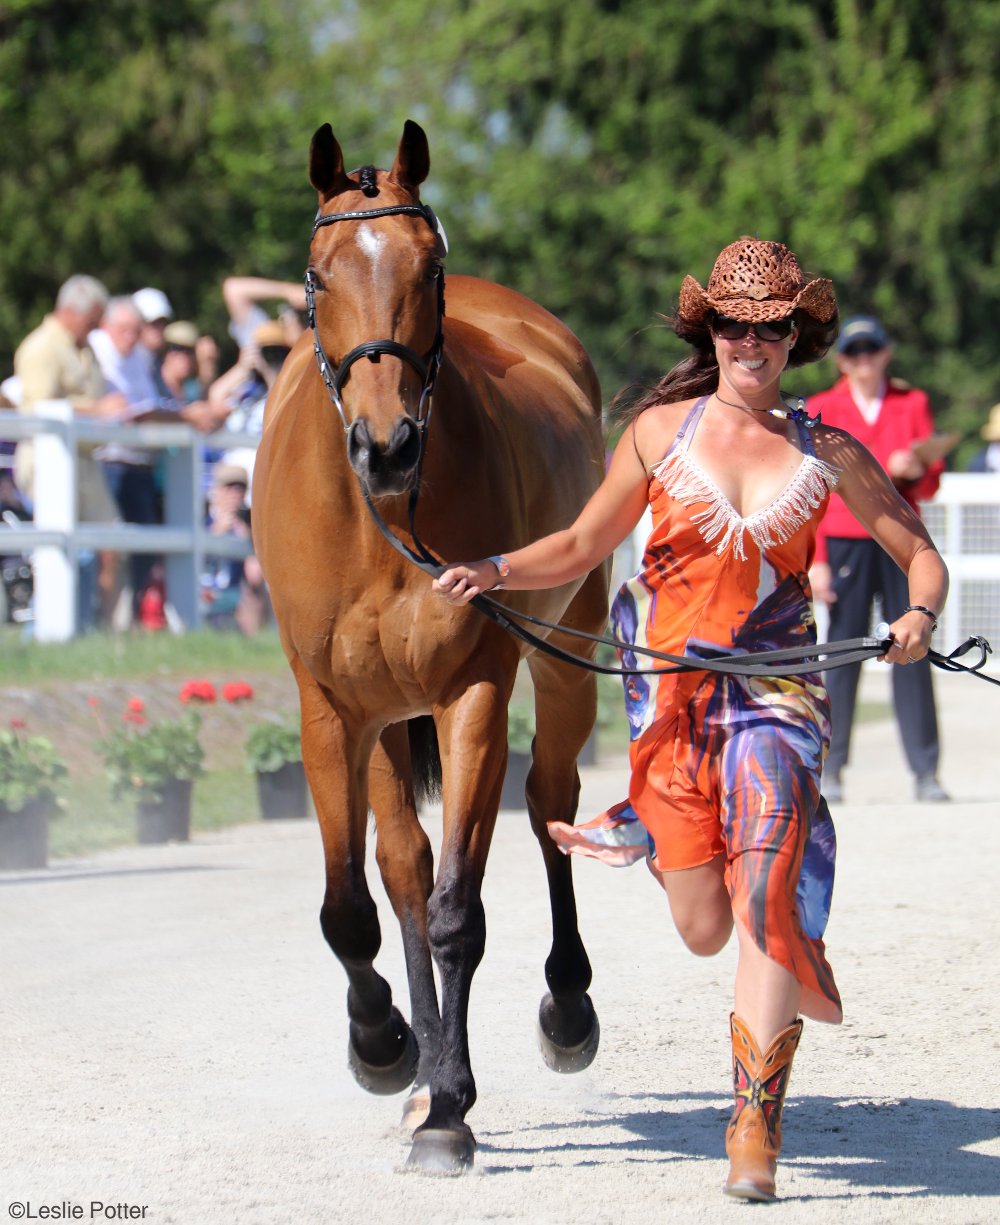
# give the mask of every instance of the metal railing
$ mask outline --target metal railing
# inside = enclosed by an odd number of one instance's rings
[[[203,453],[206,447],[221,450],[258,445],[257,436],[227,431],[204,435],[185,423],[110,424],[76,416],[68,401],[39,401],[32,416],[0,410],[0,439],[34,439],[34,522],[0,527],[0,550],[4,554],[31,553],[34,576],[34,637],[40,641],[67,641],[77,633],[77,595],[80,553],[103,550],[165,555],[167,598],[186,629],[202,624],[200,585],[206,557],[241,558],[252,552],[249,541],[211,534],[204,521]],[[80,523],[77,519],[77,444],[119,443],[164,452],[164,525],[153,526],[110,523]]]

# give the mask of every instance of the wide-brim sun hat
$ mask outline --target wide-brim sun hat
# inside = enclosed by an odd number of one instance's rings
[[[980,435],[984,441],[992,443],[995,442],[1000,442],[1000,402],[991,408],[987,421],[980,430]]]
[[[260,324],[253,330],[252,337],[253,343],[260,348],[269,347],[278,347],[291,348],[288,333],[284,325],[278,320],[269,320]]]
[[[682,282],[677,313],[683,321],[696,324],[704,322],[713,312],[747,322],[769,321],[787,317],[795,311],[805,312],[820,323],[829,323],[838,309],[832,281],[826,278],[806,279],[794,253],[784,244],[745,236],[723,249],[716,261],[705,289],[689,274]]]
[[[184,320],[168,323],[164,330],[164,340],[166,344],[181,348],[193,350],[196,346],[199,335],[198,330],[194,323]]]

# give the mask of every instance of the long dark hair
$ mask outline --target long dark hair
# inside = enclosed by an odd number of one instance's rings
[[[662,317],[677,336],[691,345],[694,351],[674,366],[652,387],[632,385],[618,393],[612,401],[611,414],[625,424],[632,422],[644,410],[656,404],[677,402],[710,394],[718,388],[719,369],[709,324],[713,316],[709,314],[702,321],[695,323],[677,314]],[[788,367],[799,367],[821,359],[831,346],[839,331],[839,314],[835,311],[831,319],[824,323],[803,311],[796,311],[797,338],[788,360]]]

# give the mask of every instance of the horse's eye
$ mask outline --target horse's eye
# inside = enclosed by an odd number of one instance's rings
[[[307,268],[306,276],[311,282],[315,290],[319,291],[323,291],[326,287],[322,278],[314,267]]]
[[[432,282],[437,280],[443,274],[443,266],[439,263],[435,263],[428,268],[426,276],[427,280]]]

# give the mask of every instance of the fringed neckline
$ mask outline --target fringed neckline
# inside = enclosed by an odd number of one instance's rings
[[[731,546],[735,558],[746,561],[744,538],[747,533],[761,552],[787,542],[810,518],[812,513],[837,486],[839,479],[838,469],[812,455],[804,455],[801,464],[788,484],[771,503],[745,518],[739,514],[715,483],[690,456],[686,448],[677,448],[653,469],[653,475],[669,495],[686,507],[707,502],[708,508],[692,515],[691,519],[707,544],[715,544],[715,552],[721,558]]]

